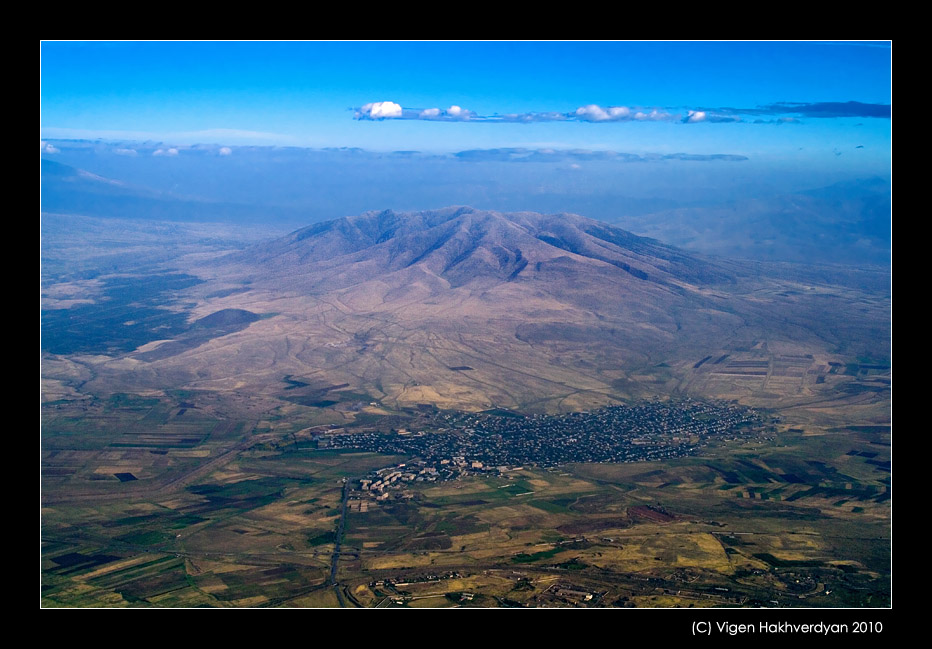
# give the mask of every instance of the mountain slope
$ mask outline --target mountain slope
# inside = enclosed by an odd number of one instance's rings
[[[572,263],[596,272],[615,266],[630,278],[666,285],[688,282],[720,282],[732,279],[722,268],[668,246],[583,217],[568,214],[544,215],[526,212],[506,214],[463,207],[424,212],[398,213],[389,210],[315,224],[235,257],[240,262],[264,268],[269,277],[311,280],[326,290],[342,288],[370,277],[365,270],[376,269],[380,274],[400,272],[418,265],[424,272],[443,279],[453,287],[526,278],[542,271],[545,264]]]
[[[532,410],[572,410],[639,397],[681,393],[740,398],[762,404],[817,395],[834,386],[826,374],[859,356],[884,357],[888,352],[887,298],[832,284],[798,271],[792,279],[768,276],[762,266],[708,260],[580,216],[487,212],[462,207],[417,213],[375,212],[314,225],[290,235],[186,269],[206,281],[185,291],[191,323],[221,311],[261,315],[240,329],[197,346],[153,343],[130,355],[133,385],[160,389],[167,385],[262,395],[306,406],[320,402],[321,393],[341,385],[358,399],[392,406],[430,403],[445,407],[480,409],[499,406]]]

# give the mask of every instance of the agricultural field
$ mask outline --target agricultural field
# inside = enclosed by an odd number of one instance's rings
[[[316,446],[309,428],[297,430],[278,420],[219,420],[195,393],[170,398],[123,394],[92,404],[78,418],[65,405],[48,405],[43,455],[42,598],[43,606],[267,607],[504,607],[889,606],[890,593],[890,431],[888,426],[832,427],[783,426],[778,436],[708,446],[700,455],[649,462],[568,465],[547,469],[527,467],[446,481],[405,484],[380,501],[359,488],[359,477],[408,458]],[[360,418],[365,427],[380,418],[372,414]]]
[[[883,606],[889,603],[889,488],[883,470],[850,451],[848,442],[800,437],[794,444],[775,448],[745,448],[732,457],[689,458],[667,463],[594,464],[570,466],[564,471],[519,471],[510,480],[481,479],[410,491],[406,500],[393,501],[363,514],[350,514],[346,544],[359,552],[340,565],[349,585],[365,593],[367,603],[386,597],[395,605],[430,605],[559,606]],[[834,462],[812,462],[805,459],[812,442],[823,450],[838,445]],[[466,602],[456,599],[464,591],[476,596]],[[872,453],[869,440],[858,453]],[[370,581],[352,581],[357,573]]]

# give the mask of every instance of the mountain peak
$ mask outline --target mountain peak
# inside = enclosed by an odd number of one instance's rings
[[[452,287],[532,280],[559,269],[559,274],[595,274],[610,282],[651,282],[663,285],[728,280],[727,274],[709,262],[657,242],[592,219],[568,213],[545,215],[532,212],[507,213],[456,206],[417,212],[374,211],[315,224],[239,255],[237,260],[263,268],[279,277],[286,275],[296,281],[303,276],[317,284],[324,274],[334,283],[330,288],[347,286],[394,274],[409,275],[413,269],[441,280]]]

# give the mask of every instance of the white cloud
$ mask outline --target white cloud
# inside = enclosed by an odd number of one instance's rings
[[[177,156],[179,152],[177,148],[172,148],[164,149],[160,148],[153,152],[152,156]]]
[[[60,150],[49,143],[44,141],[40,141],[40,152],[52,154],[60,152]]]
[[[684,122],[687,123],[697,123],[705,121],[707,118],[707,113],[703,111],[696,111],[690,110]]]
[[[445,117],[451,120],[463,121],[472,119],[477,117],[477,114],[473,111],[461,107],[457,105],[452,105],[442,113]]]
[[[446,109],[435,107],[424,109],[404,108],[395,102],[386,101],[369,103],[356,110],[354,115],[356,119],[382,120],[387,119],[411,119],[446,121],[466,121],[477,117],[476,113],[457,105],[452,105]]]
[[[356,113],[357,119],[367,118],[371,119],[402,118],[402,108],[399,104],[389,101],[384,101],[365,104]]]
[[[130,148],[117,148],[113,150],[113,154],[128,156],[134,156],[138,155],[137,150]]]
[[[221,147],[218,151],[219,155],[224,156],[228,156],[232,154],[232,149],[229,147]]]
[[[591,104],[586,106],[580,107],[576,110],[576,116],[580,119],[590,121],[605,121],[610,119],[609,113],[599,106],[594,104]]]
[[[639,111],[634,115],[634,119],[642,121],[662,121],[671,119],[673,117],[669,113],[661,112],[655,109],[648,113],[644,113]]]
[[[651,119],[667,119],[671,116],[665,113],[661,113],[655,110],[648,114],[639,111],[634,114],[628,106],[612,106],[604,108],[595,104],[591,104],[577,108],[574,116],[581,121],[591,121],[595,122],[614,121],[628,121],[634,119],[638,120]]]

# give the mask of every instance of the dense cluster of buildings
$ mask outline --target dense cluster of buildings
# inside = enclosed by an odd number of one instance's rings
[[[757,434],[764,423],[762,416],[751,409],[733,404],[714,404],[687,399],[680,402],[649,402],[632,406],[611,406],[594,411],[554,415],[521,416],[514,413],[481,413],[437,412],[421,431],[364,432],[329,435],[319,441],[328,448],[350,448],[413,457],[414,461],[375,472],[361,483],[363,490],[380,492],[395,484],[453,479],[468,473],[499,471],[526,465],[548,467],[577,462],[626,462],[662,459],[692,454],[714,439],[723,441]]]

